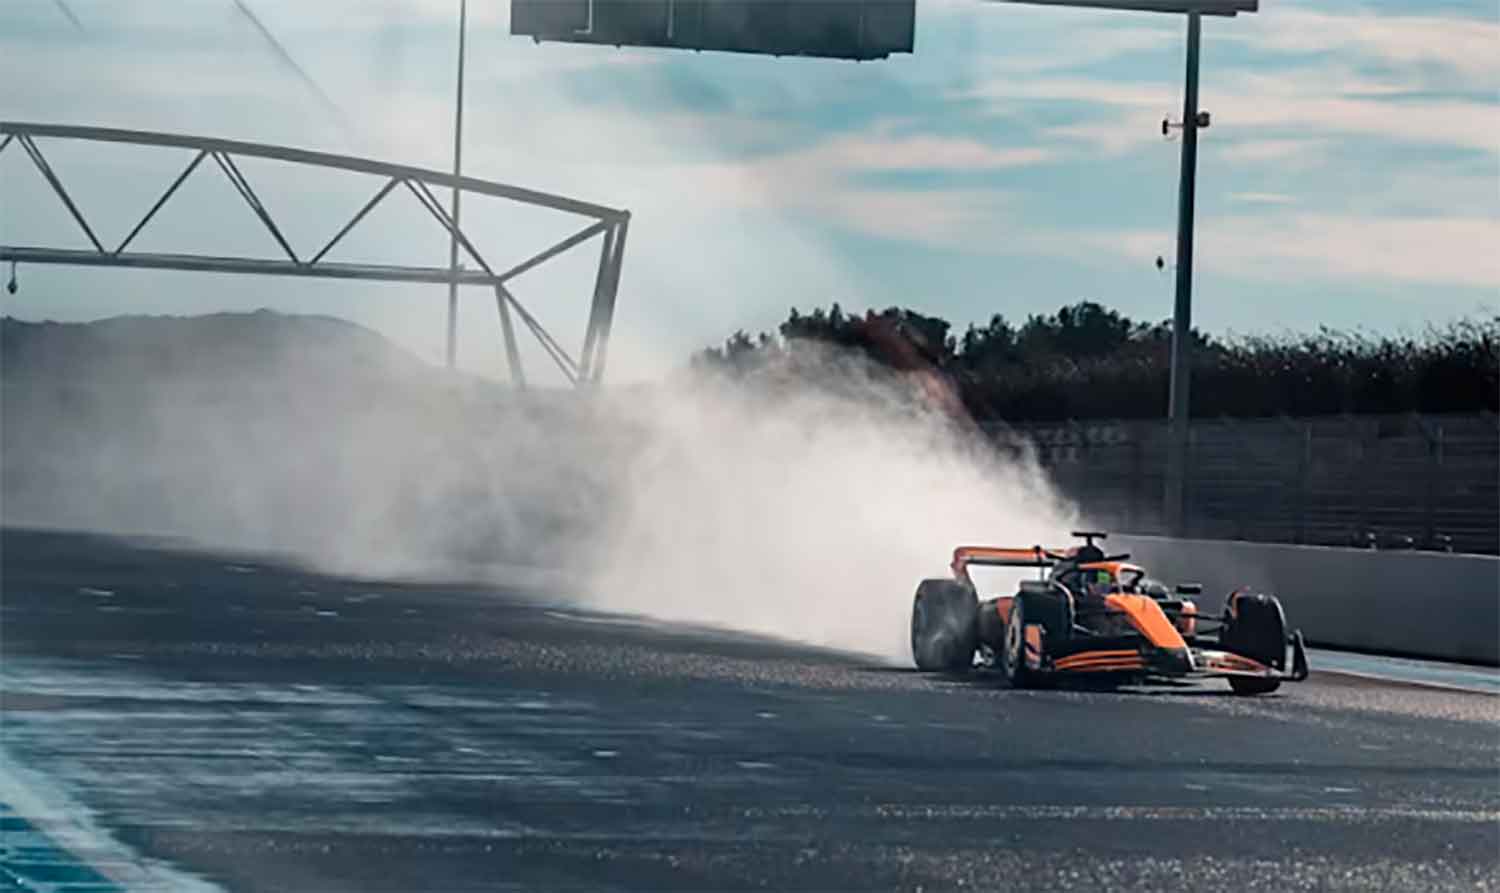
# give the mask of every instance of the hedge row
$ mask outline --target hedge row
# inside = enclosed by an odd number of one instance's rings
[[[962,400],[977,419],[1038,420],[1162,417],[1167,409],[1171,338],[1169,323],[1142,324],[1096,303],[1084,302],[1014,325],[1000,315],[955,337],[947,320],[896,307],[863,316],[845,315],[837,304],[805,315],[794,309],[774,334],[735,333],[724,345],[695,354],[693,367],[743,374],[796,358],[804,344],[837,345],[895,369],[934,368],[955,384]],[[1500,316],[1462,321],[1416,334],[1379,335],[1323,329],[1311,334],[1216,339],[1195,331],[1191,401],[1194,415],[1241,417],[1373,413],[1498,411],[1500,394]],[[792,363],[804,375],[834,374],[826,364]]]

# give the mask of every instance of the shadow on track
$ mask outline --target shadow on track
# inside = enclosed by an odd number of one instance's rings
[[[1206,688],[1218,680],[1196,681],[1161,679],[1148,681],[1115,679],[1077,675],[1064,680],[1054,679],[1044,684],[1024,690],[1030,692],[1077,692],[1153,698],[1230,698],[1237,697],[1229,688]],[[978,667],[967,673],[943,672],[925,673],[914,668],[870,665],[856,668],[859,672],[921,677],[936,682],[988,691],[1023,691],[1012,689],[999,670]],[[1267,694],[1256,699],[1280,700],[1281,694]]]

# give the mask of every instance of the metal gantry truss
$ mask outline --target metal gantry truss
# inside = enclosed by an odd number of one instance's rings
[[[630,214],[626,211],[487,180],[359,158],[264,144],[153,132],[47,124],[0,122],[0,154],[14,143],[25,152],[92,245],[92,249],[70,249],[25,245],[0,245],[0,263],[95,266],[420,283],[450,283],[489,287],[495,294],[511,381],[524,387],[525,377],[511,316],[514,311],[569,382],[580,387],[602,380]],[[106,247],[37,143],[38,139],[64,139],[186,149],[196,153],[116,247]],[[211,160],[231,183],[286,256],[278,258],[140,252],[127,249],[205,160]],[[386,181],[314,254],[300,258],[240,167],[235,158],[255,158],[372,175]],[[433,188],[454,189],[543,207],[592,219],[589,225],[545,250],[506,269],[496,270],[438,201]],[[329,253],[396,189],[406,189],[457,242],[478,269],[382,264],[359,264],[328,261]],[[509,281],[598,235],[601,249],[582,349],[575,359],[517,299],[508,286]]]

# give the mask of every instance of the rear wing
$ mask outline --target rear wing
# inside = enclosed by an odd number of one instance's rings
[[[1059,550],[1047,549],[1038,545],[1027,548],[1009,548],[982,546],[961,546],[954,549],[951,568],[956,579],[968,580],[967,568],[971,565],[988,566],[1048,568],[1055,565],[1063,556]]]

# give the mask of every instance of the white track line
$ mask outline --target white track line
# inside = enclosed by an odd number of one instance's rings
[[[1401,658],[1388,658],[1350,652],[1309,649],[1309,664],[1313,673],[1327,673],[1464,692],[1500,695],[1500,670],[1457,664]]]

